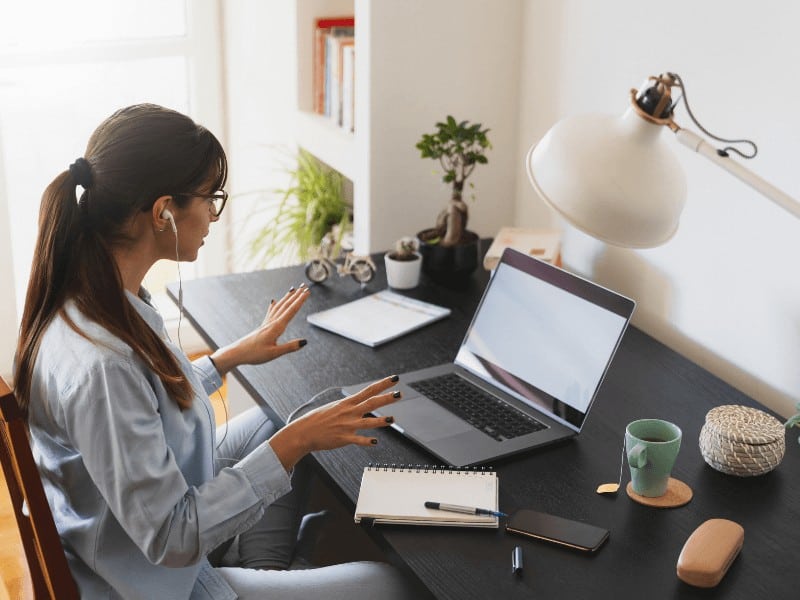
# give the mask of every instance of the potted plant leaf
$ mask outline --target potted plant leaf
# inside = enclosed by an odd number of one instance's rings
[[[336,247],[331,250],[334,257],[340,252],[342,240],[346,240],[352,228],[352,208],[345,196],[343,175],[327,167],[307,151],[300,149],[296,156],[296,166],[288,169],[291,182],[287,188],[276,190],[277,200],[273,199],[263,208],[269,219],[250,241],[250,256],[263,266],[273,259],[281,259],[285,262],[306,261],[320,245],[324,237],[337,226]]]
[[[785,424],[785,428],[789,429],[793,427],[800,427],[800,412],[789,418]],[[797,403],[796,408],[800,411],[800,403]],[[798,442],[800,442],[800,438],[798,438]]]
[[[419,281],[422,262],[422,258],[417,250],[418,246],[417,240],[410,237],[404,237],[397,241],[394,250],[387,253],[384,258],[385,262],[388,286],[397,289],[408,289],[416,287]]]
[[[463,198],[465,184],[477,165],[489,163],[485,153],[492,147],[487,136],[489,129],[483,129],[480,123],[472,124],[467,121],[457,121],[449,114],[445,121],[436,123],[436,132],[423,134],[416,146],[422,157],[438,160],[443,170],[442,181],[451,187],[451,196],[447,205],[437,217],[435,226],[419,232],[420,252],[423,257],[423,270],[436,281],[447,284],[461,283],[475,270],[479,262],[479,238],[477,234],[467,229],[469,210]]]

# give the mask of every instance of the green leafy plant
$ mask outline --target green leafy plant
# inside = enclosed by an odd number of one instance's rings
[[[481,123],[471,124],[467,121],[457,122],[453,117],[448,115],[445,121],[436,123],[436,132],[424,134],[416,146],[423,158],[429,158],[438,160],[444,172],[442,181],[451,186],[452,192],[451,198],[447,206],[437,217],[435,229],[425,241],[430,244],[437,242],[443,246],[456,246],[464,240],[468,219],[468,209],[462,198],[465,183],[478,164],[487,164],[488,160],[484,153],[492,147],[487,136],[489,129],[482,129]]]
[[[792,416],[785,424],[785,428],[789,429],[793,427],[800,427],[800,412]],[[797,403],[796,408],[800,411],[800,403]],[[797,441],[800,442],[800,436]]]
[[[314,249],[318,248],[324,236],[338,226],[334,252],[334,256],[339,252],[342,236],[351,230],[352,209],[344,195],[342,175],[324,165],[308,152],[302,149],[297,152],[297,166],[288,170],[291,180],[290,187],[274,191],[278,198],[277,204],[266,208],[274,212],[274,216],[256,235],[250,243],[250,256],[263,264],[278,257],[294,256],[303,261],[307,260]]]

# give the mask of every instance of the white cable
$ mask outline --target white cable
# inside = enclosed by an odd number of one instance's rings
[[[343,388],[340,386],[331,386],[319,392],[313,396],[310,399],[299,406],[292,411],[287,418],[286,423],[287,425],[292,422],[297,415],[300,411],[314,403],[319,397],[329,392],[337,390],[341,393]]]
[[[182,352],[183,350],[181,335],[181,330],[183,307],[182,277],[181,275],[179,251],[177,229],[173,226],[173,230],[175,238],[175,244],[176,260],[179,283],[178,299],[179,311],[179,315],[177,329],[178,344]]]

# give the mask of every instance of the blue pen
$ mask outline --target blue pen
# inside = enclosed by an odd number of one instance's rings
[[[505,513],[488,509],[471,507],[430,501],[426,501],[424,504],[426,508],[468,514],[485,515],[489,515],[497,517],[504,517],[509,516]]]

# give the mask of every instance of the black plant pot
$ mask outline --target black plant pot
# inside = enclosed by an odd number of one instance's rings
[[[431,228],[418,232],[419,246],[419,251],[423,258],[422,271],[435,282],[451,287],[462,285],[466,283],[479,264],[480,242],[478,235],[470,231],[465,232],[466,242],[450,247],[443,247],[438,244],[428,244],[426,238],[430,238]]]

